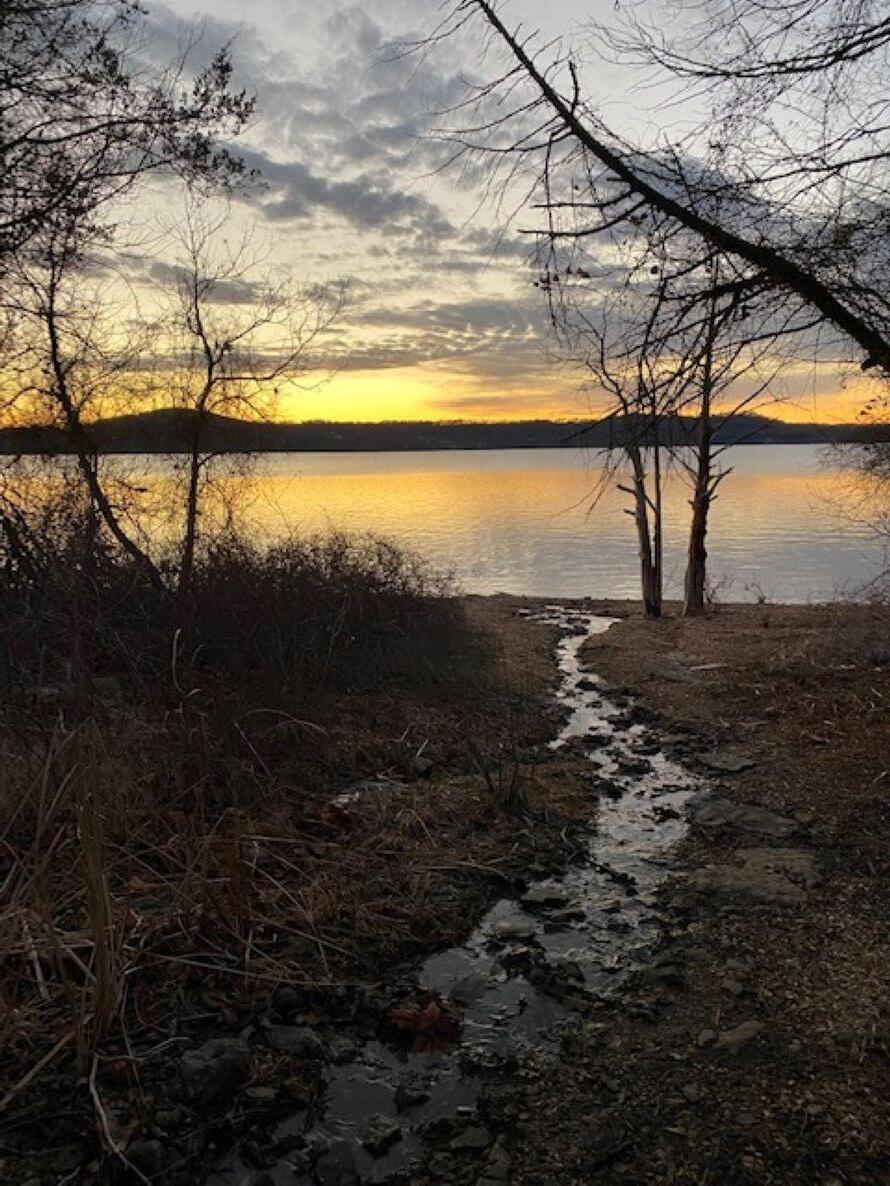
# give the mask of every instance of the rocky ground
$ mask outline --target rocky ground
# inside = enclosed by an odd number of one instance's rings
[[[499,1111],[509,1134],[510,1181],[518,1186],[589,1183],[777,1184],[874,1186],[890,1181],[890,1137],[887,1130],[890,1039],[888,1020],[890,805],[887,790],[890,686],[886,614],[869,608],[730,607],[702,621],[647,623],[631,616],[586,647],[587,662],[614,685],[628,686],[657,714],[663,735],[690,738],[690,763],[714,778],[716,793],[693,806],[691,834],[678,855],[677,874],[663,898],[669,922],[655,966],[569,1036],[557,1075],[544,1069]]]
[[[613,993],[584,992],[568,972],[544,988],[566,1010],[557,1047],[535,1045],[483,1076],[481,1090],[426,1125],[418,1166],[408,1173],[367,1172],[344,1142],[313,1136],[305,1118],[323,1110],[330,1083],[370,1043],[433,1064],[453,1047],[467,1003],[422,996],[417,960],[468,933],[492,902],[577,861],[597,813],[580,747],[554,758],[543,743],[554,731],[552,632],[516,617],[532,603],[481,598],[470,605],[482,628],[498,640],[521,734],[515,753],[485,764],[485,778],[440,767],[403,786],[362,788],[339,809],[353,816],[348,835],[326,834],[326,859],[341,860],[356,889],[344,902],[360,902],[361,871],[348,858],[363,836],[394,870],[409,861],[418,868],[416,918],[408,922],[404,882],[388,911],[393,928],[411,941],[375,945],[366,919],[365,952],[341,958],[327,929],[329,980],[233,995],[218,975],[190,984],[178,1013],[110,1043],[71,1096],[71,1074],[52,1066],[7,1109],[0,1154],[5,1180],[39,1186],[107,1181],[182,1185],[204,1181],[214,1163],[226,1167],[214,1184],[355,1186],[376,1181],[465,1186],[621,1184],[864,1186],[890,1182],[890,1144],[886,1121],[890,1079],[887,983],[890,850],[886,620],[870,609],[728,608],[700,621],[645,622],[624,606],[596,606],[623,619],[587,645],[582,657],[634,719],[646,720],[663,750],[698,774],[710,790],[690,801],[690,831],[675,855],[675,875],[659,893],[660,939],[648,965]],[[362,1143],[373,1167],[408,1137],[409,1125],[377,1114],[369,1097]],[[558,896],[528,905],[556,927],[573,904]],[[399,1111],[423,1106],[423,1067],[414,1086],[404,1087]],[[503,944],[519,943],[519,959],[536,964],[535,939],[503,932]],[[484,720],[473,743],[485,751]]]

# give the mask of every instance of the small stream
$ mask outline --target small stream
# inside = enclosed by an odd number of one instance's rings
[[[478,1097],[486,1082],[515,1068],[525,1053],[556,1054],[564,1026],[577,1023],[577,1001],[613,993],[629,973],[645,964],[659,938],[660,920],[654,894],[671,871],[671,850],[686,833],[685,804],[701,783],[662,751],[656,736],[636,718],[628,696],[609,698],[598,677],[582,669],[579,653],[588,636],[605,632],[613,620],[559,606],[529,616],[561,629],[557,656],[562,679],[557,698],[567,712],[565,724],[550,746],[580,745],[591,763],[591,792],[598,800],[597,824],[584,857],[561,876],[533,883],[523,897],[499,900],[463,945],[433,955],[417,970],[416,984],[454,1002],[460,1018],[459,1044],[445,1054],[412,1054],[377,1041],[366,1042],[346,1065],[326,1067],[324,1105],[320,1114],[301,1113],[277,1125],[273,1145],[304,1148],[264,1172],[262,1182],[298,1186],[395,1183],[426,1152],[428,1135],[458,1117],[471,1126]],[[212,1175],[211,1186],[245,1186],[258,1180],[258,1173],[235,1157]],[[479,1128],[467,1127],[467,1140],[478,1139]]]

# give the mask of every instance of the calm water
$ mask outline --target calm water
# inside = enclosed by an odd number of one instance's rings
[[[625,497],[612,486],[590,507],[602,473],[602,454],[577,450],[506,450],[449,452],[293,454],[267,456],[253,480],[232,479],[243,514],[257,532],[270,538],[294,529],[305,532],[331,528],[374,532],[397,538],[429,557],[437,566],[453,570],[465,590],[551,596],[637,597],[638,593],[636,546]],[[838,508],[844,483],[815,446],[745,446],[729,451],[722,460],[733,468],[714,507],[710,543],[711,572],[724,598],[755,600],[760,591],[773,600],[808,601],[854,593],[881,569],[883,554],[865,527],[845,521]],[[668,590],[677,592],[682,581],[684,536],[688,513],[688,490],[679,474],[669,479],[666,516]]]

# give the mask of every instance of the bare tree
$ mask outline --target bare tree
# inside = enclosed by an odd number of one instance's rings
[[[180,594],[188,588],[193,571],[200,524],[202,495],[217,455],[212,447],[214,417],[226,415],[254,421],[273,417],[283,394],[308,383],[310,370],[322,367],[313,350],[343,310],[344,286],[296,285],[290,275],[268,267],[268,254],[257,246],[253,229],[234,239],[228,211],[213,215],[200,199],[189,199],[182,224],[173,230],[178,256],[167,269],[168,296],[173,306],[165,327],[170,353],[164,365],[165,389],[175,406],[187,412],[188,445],[184,523],[178,578]]]
[[[144,59],[143,8],[134,0],[4,0],[0,11],[0,273],[9,254],[25,247],[49,228],[94,229],[100,210],[132,188],[135,181],[150,172],[172,170],[191,178],[202,177],[216,186],[232,183],[244,174],[242,162],[218,142],[241,129],[253,110],[253,100],[231,89],[231,65],[227,49],[216,53],[209,65],[190,75],[187,45],[178,61],[166,67],[148,66]]]
[[[546,294],[553,327],[573,358],[593,374],[600,398],[605,395],[616,434],[616,453],[627,461],[632,479],[624,491],[631,495],[640,551],[643,595],[647,613],[657,617],[661,608],[663,534],[662,503],[663,447],[669,462],[689,482],[691,515],[684,586],[684,613],[697,614],[705,609],[707,580],[707,538],[711,508],[730,470],[721,464],[728,427],[736,420],[732,437],[746,439],[741,417],[779,399],[786,335],[795,336],[800,322],[765,296],[753,301],[738,291],[729,265],[716,253],[695,254],[700,245],[692,236],[654,237],[641,234],[625,245],[620,257],[613,253],[608,267],[626,280],[611,288],[603,265],[581,252],[576,242],[547,244],[546,268],[537,282]],[[699,298],[702,290],[710,294],[703,309]]]
[[[720,142],[712,141],[704,154],[683,142],[646,153],[613,132],[584,98],[575,58],[549,43],[535,50],[536,39],[507,27],[494,0],[458,0],[434,36],[443,38],[478,20],[507,54],[508,65],[473,93],[463,111],[477,113],[447,135],[456,145],[456,152],[480,150],[509,163],[512,176],[521,167],[530,167],[544,195],[545,223],[540,232],[545,239],[568,237],[583,239],[631,230],[644,220],[663,236],[691,232],[711,253],[719,253],[732,268],[734,290],[751,297],[772,289],[799,303],[802,322],[816,318],[839,330],[864,352],[863,367],[878,367],[890,375],[890,307],[869,266],[868,236],[859,229],[886,222],[887,203],[874,204],[866,186],[827,215],[815,204],[793,205],[772,185],[757,191],[732,171],[733,157]],[[882,52],[887,42],[876,24],[874,36],[865,36],[857,59],[855,44],[842,44],[843,62],[872,62],[871,54]],[[828,40],[809,65],[818,72]],[[803,0],[817,11],[828,7],[828,0]],[[785,11],[772,8],[777,24]],[[765,8],[756,0],[750,0],[749,9]],[[709,153],[713,160],[709,167],[701,162]],[[709,294],[704,290],[698,297],[705,305]]]
[[[125,390],[131,407],[136,401],[134,374],[148,335],[144,327],[133,329],[133,318],[121,318],[120,309],[100,283],[89,290],[82,268],[80,228],[75,218],[70,229],[58,229],[54,235],[43,234],[40,241],[15,257],[11,284],[1,299],[14,320],[4,373],[10,400],[31,422],[58,430],[73,454],[78,473],[96,515],[118,545],[157,589],[164,585],[156,566],[126,522],[125,487],[105,481],[90,425],[91,418],[117,404]]]
[[[605,468],[603,486],[617,475],[618,489],[632,500],[627,512],[633,519],[637,536],[642,598],[647,617],[661,617],[664,596],[663,427],[679,404],[693,376],[672,351],[677,347],[657,332],[664,314],[665,286],[658,282],[653,292],[641,294],[636,286],[628,285],[611,299],[603,299],[594,311],[588,311],[570,299],[576,269],[571,269],[556,304],[551,299],[551,310],[559,333],[594,380],[596,398],[609,400],[607,415],[615,444],[608,452],[619,460]],[[621,476],[622,467],[628,470],[628,485]],[[547,286],[552,298],[554,285]]]

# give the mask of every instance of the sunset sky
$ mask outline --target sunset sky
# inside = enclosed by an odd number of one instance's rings
[[[275,261],[306,282],[349,281],[349,310],[325,343],[333,377],[321,386],[287,394],[278,413],[285,418],[346,420],[571,418],[597,410],[597,393],[584,391],[579,375],[559,363],[545,328],[541,295],[532,285],[528,239],[518,232],[533,222],[531,215],[496,208],[482,193],[479,174],[442,168],[448,151],[428,135],[440,112],[464,95],[466,79],[483,69],[478,46],[458,40],[421,59],[393,55],[392,40],[421,36],[435,26],[440,0],[367,0],[363,3],[295,0],[169,0],[166,5],[149,0],[150,52],[160,60],[174,57],[201,23],[195,58],[230,42],[236,70],[235,83],[258,95],[258,114],[237,146],[249,165],[260,170],[265,185],[235,204],[235,222],[255,222]],[[586,86],[612,123],[647,144],[690,114],[625,70],[599,64],[587,67]],[[785,385],[792,400],[773,412],[789,419],[839,419],[853,416],[865,393],[855,379],[842,390],[835,370],[801,365]],[[616,19],[613,0],[511,0],[510,13],[549,33],[582,37],[587,21]],[[137,218],[147,223],[176,206],[171,185],[143,196]],[[170,255],[160,241],[154,248],[159,263]]]

